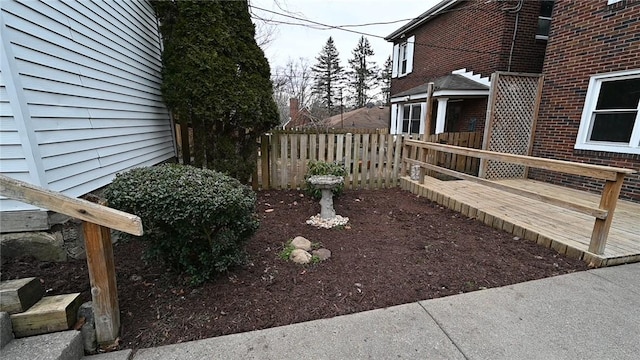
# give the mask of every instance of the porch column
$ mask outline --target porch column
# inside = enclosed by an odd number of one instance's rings
[[[437,98],[438,102],[438,104],[436,122],[435,134],[439,134],[444,132],[445,128],[445,123],[447,108],[448,98]]]

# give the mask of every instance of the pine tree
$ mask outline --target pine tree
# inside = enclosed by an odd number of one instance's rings
[[[162,56],[163,64],[163,98],[181,124],[189,124],[194,128],[195,165],[211,168],[229,174],[244,182],[248,181],[255,166],[257,153],[255,146],[258,137],[279,123],[277,108],[273,99],[273,92],[268,62],[255,40],[255,29],[249,14],[247,1],[196,1],[174,0],[170,1],[154,1],[153,5],[160,22],[164,48]]]
[[[369,40],[362,35],[356,47],[352,52],[353,58],[349,60],[350,70],[348,76],[350,89],[354,96],[355,105],[356,109],[365,106],[370,99],[368,93],[375,84],[378,76],[378,69],[374,62],[369,60],[374,54],[374,52],[370,45]]]
[[[390,55],[385,62],[382,70],[380,74],[380,79],[382,82],[382,86],[381,91],[383,96],[383,100],[385,104],[389,104],[390,102],[391,83],[392,73],[392,60]]]
[[[329,116],[335,113],[335,103],[339,101],[338,89],[341,85],[343,73],[343,69],[340,65],[339,54],[331,36],[317,57],[317,62],[312,68],[314,75],[314,94],[319,97],[326,108]]]

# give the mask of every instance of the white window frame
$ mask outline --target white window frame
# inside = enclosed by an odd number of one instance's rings
[[[426,107],[426,103],[408,103],[402,105],[398,115],[398,125],[399,133],[407,135],[419,135],[424,134],[424,123]],[[417,133],[411,133],[412,126],[412,122],[419,121],[419,129]],[[415,107],[420,107],[420,117],[417,119],[412,119]],[[410,107],[408,120],[404,118],[404,111],[405,107]],[[404,124],[405,120],[409,121],[408,122],[408,131],[404,133]]]
[[[578,149],[630,154],[640,154],[640,101],[638,102],[636,116],[634,125],[629,143],[623,143],[599,141],[592,141],[588,140],[592,129],[596,106],[602,83],[606,81],[615,81],[636,78],[640,78],[640,69],[631,70],[591,76],[586,96],[579,129],[578,134],[574,148]]]
[[[392,78],[402,77],[412,72],[414,51],[415,43],[415,36],[411,36],[405,42],[394,45],[393,54],[392,74]],[[405,63],[405,68],[403,72],[403,62]]]

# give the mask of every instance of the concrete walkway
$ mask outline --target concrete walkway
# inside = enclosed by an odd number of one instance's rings
[[[584,359],[637,359],[640,353],[640,263],[587,271],[503,287],[403,305],[333,318],[167,346],[139,350],[133,354],[133,360],[188,359]]]

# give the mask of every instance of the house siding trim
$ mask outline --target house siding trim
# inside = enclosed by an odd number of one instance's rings
[[[31,182],[35,185],[46,187],[48,184],[45,173],[44,168],[35,133],[31,121],[31,117],[26,98],[24,94],[20,76],[17,71],[16,61],[13,52],[10,38],[5,32],[2,36],[2,49],[1,60],[5,65],[1,67],[3,70],[3,77],[11,110],[21,142],[24,156],[28,166]],[[4,16],[2,16],[2,6],[4,2],[0,2],[0,29],[4,29],[5,25]]]

